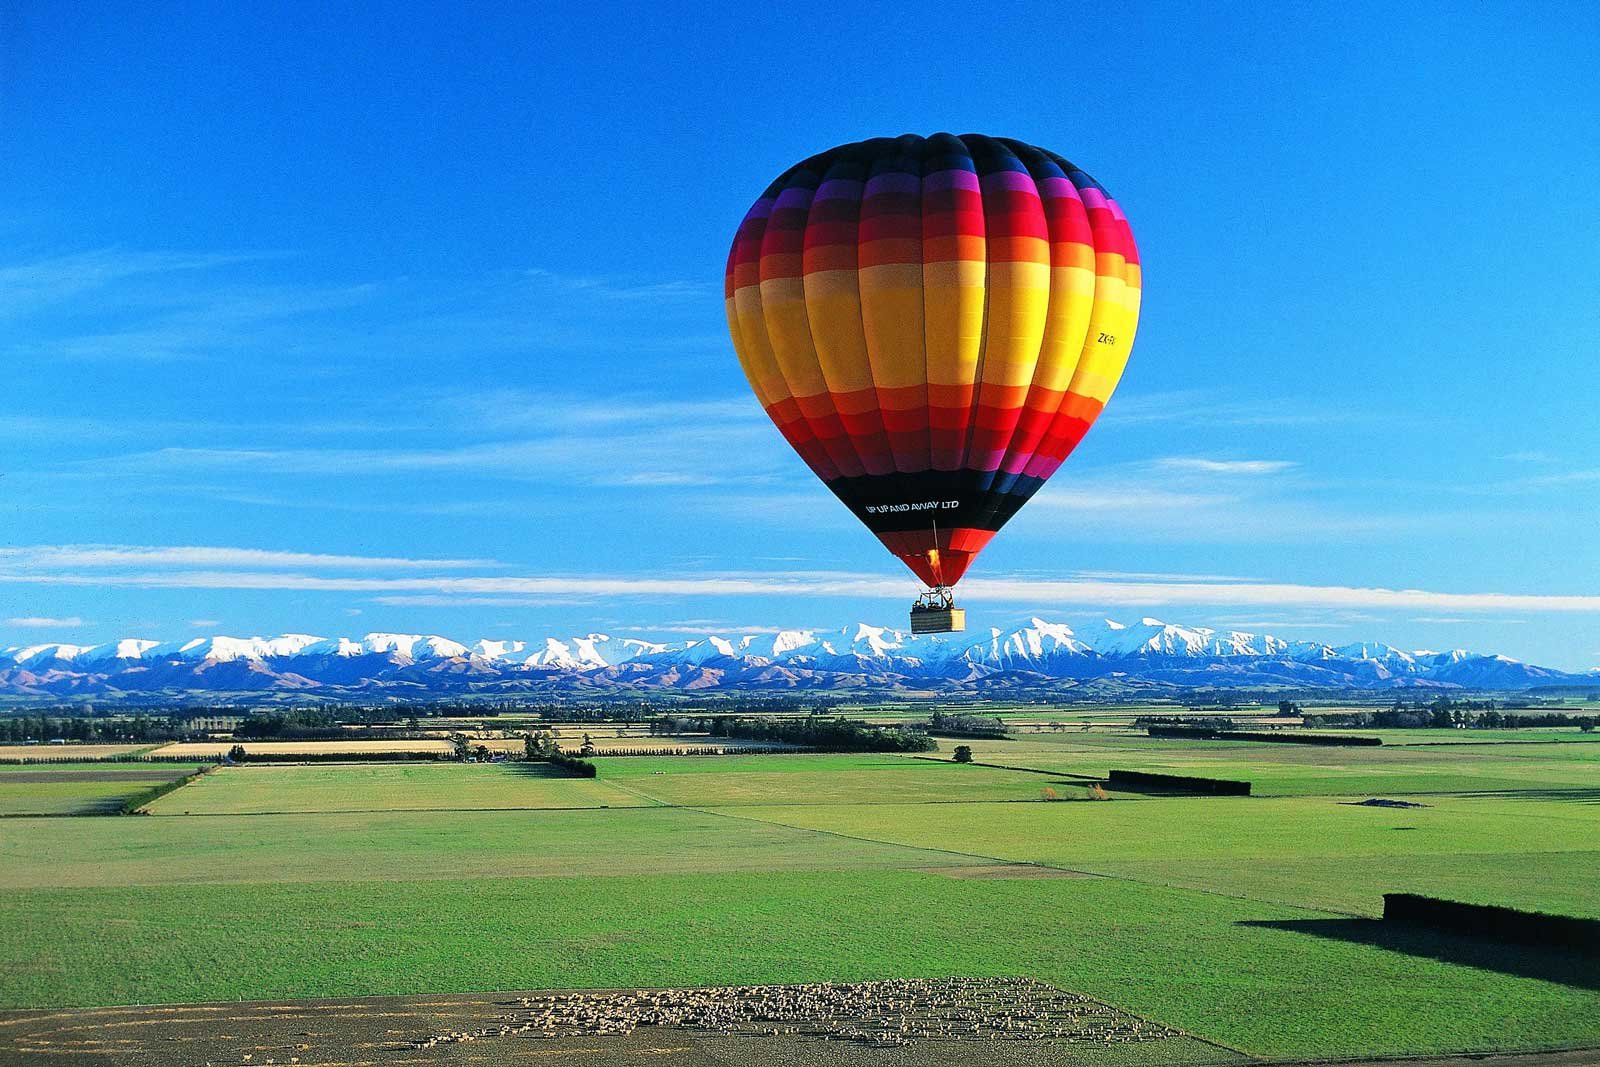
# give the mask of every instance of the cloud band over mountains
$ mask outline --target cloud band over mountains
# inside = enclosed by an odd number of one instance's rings
[[[779,596],[821,598],[906,598],[915,593],[914,582],[884,575],[846,572],[711,573],[671,577],[616,575],[394,574],[399,571],[495,569],[507,566],[493,561],[342,555],[203,546],[58,545],[0,549],[0,584],[16,586],[105,587],[355,593],[375,597],[426,595],[461,600],[507,598]],[[1600,613],[1600,595],[1581,593],[1458,592],[1418,589],[1304,584],[1177,575],[1113,575],[1087,574],[1058,577],[995,576],[962,582],[960,596],[968,602],[1100,606],[1231,606],[1417,610],[1456,612]]]

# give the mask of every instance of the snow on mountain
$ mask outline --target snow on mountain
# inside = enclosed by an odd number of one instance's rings
[[[158,642],[152,640],[130,639],[123,639],[87,648],[75,658],[79,664],[100,663],[108,661],[135,661],[141,659],[145,652],[157,646]]]
[[[1178,626],[1148,617],[1133,626],[1108,619],[1088,628],[1083,635],[1091,648],[1103,655],[1228,656],[1262,656],[1283,654],[1291,644],[1273,636],[1233,631],[1221,632],[1208,628]]]
[[[83,646],[59,643],[30,646],[7,650],[9,657],[14,664],[38,667],[54,663],[66,663],[74,660],[83,653],[90,651],[93,646]]]
[[[1586,677],[1464,651],[1409,653],[1377,641],[1338,646],[1142,619],[1133,624],[1106,620],[1078,629],[1035,617],[1016,627],[969,634],[923,635],[860,623],[834,630],[785,630],[747,634],[712,633],[668,642],[599,634],[484,640],[465,644],[437,635],[370,633],[359,639],[302,634],[241,638],[220,635],[173,642],[129,638],[97,645],[48,644],[0,650],[0,692],[85,692],[102,685],[120,690],[271,688],[317,689],[370,688],[401,682],[442,692],[470,686],[521,685],[704,688],[770,687],[793,688],[975,686],[1109,678],[1165,686],[1283,686],[1357,688],[1417,685],[1511,689]]]

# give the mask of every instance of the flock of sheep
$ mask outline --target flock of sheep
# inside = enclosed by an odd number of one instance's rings
[[[903,1047],[919,1040],[1087,1041],[1110,1045],[1180,1036],[1178,1031],[1134,1016],[1092,999],[1025,978],[954,978],[598,992],[558,992],[520,998],[521,1010],[492,1027],[440,1034],[415,1043],[417,1048],[497,1037],[565,1038],[626,1035],[643,1026],[702,1030],[726,1036],[798,1036],[858,1042],[873,1047]]]

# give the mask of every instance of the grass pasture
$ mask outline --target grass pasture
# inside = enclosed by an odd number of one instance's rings
[[[717,757],[630,757],[598,760],[602,780],[617,781],[661,803],[698,807],[800,803],[807,805],[941,804],[986,801],[1039,801],[1046,786],[1063,796],[1081,795],[1088,782],[1054,775],[1005,770],[893,755],[761,755]]]
[[[1350,914],[1378,916],[1384,891],[1410,891],[1600,917],[1600,805],[1564,801],[1452,799],[1424,809],[1368,808],[1328,798],[1251,798],[1176,798],[1129,803],[1011,805],[984,803],[935,808],[927,805],[803,806],[728,809],[749,817],[835,834],[969,853]]]
[[[127,801],[200,769],[200,765],[85,762],[18,765],[0,765],[0,816],[25,815],[100,815],[118,811]]]
[[[1022,735],[1010,740],[976,740],[967,742],[981,762],[1100,777],[1113,768],[1251,781],[1255,796],[1401,796],[1460,794],[1516,794],[1534,791],[1600,791],[1600,742],[1549,743],[1505,742],[1388,745],[1369,748],[1326,747],[1255,742],[1155,739],[1128,733],[1072,732],[1060,734]],[[1454,731],[1431,731],[1455,737]]]
[[[1328,1059],[1600,1044],[1600,981],[1589,962],[1544,949],[1499,945],[1377,922],[1382,892],[1402,890],[1600,918],[1600,749],[1577,743],[1425,746],[1360,750],[1159,740],[1101,731],[972,743],[980,758],[1053,772],[1040,774],[893,755],[600,757],[597,780],[539,777],[511,764],[349,764],[226,766],[156,801],[154,817],[0,819],[0,1008],[589,987],[670,986],[1018,974],[1084,993],[1255,1057]],[[1108,802],[1038,803],[1042,788],[1083,795],[1066,773],[1101,774],[1111,766],[1247,779],[1272,786],[1269,795],[1240,798],[1118,797]],[[1425,808],[1368,807],[1355,802],[1371,795],[1406,795]]]
[[[571,778],[541,764],[372,763],[336,764],[247,764],[224,767],[156,801],[147,809],[151,815],[234,815],[329,812],[593,808],[639,806],[650,802],[605,780]]]

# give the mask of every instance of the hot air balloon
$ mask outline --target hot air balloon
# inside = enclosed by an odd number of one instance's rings
[[[1055,153],[1007,138],[938,134],[875,139],[831,148],[784,171],[751,207],[735,235],[726,271],[726,309],[734,346],[751,387],[780,432],[827,487],[928,587],[911,611],[913,632],[947,632],[965,628],[952,589],[994,535],[1061,465],[1095,421],[1122,374],[1134,337],[1140,298],[1140,267],[1130,228],[1120,208],[1090,176]]]

